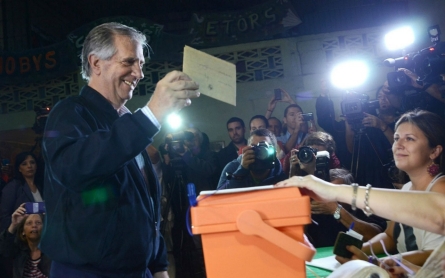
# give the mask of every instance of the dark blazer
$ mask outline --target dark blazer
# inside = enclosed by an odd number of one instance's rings
[[[22,182],[18,179],[14,179],[6,185],[3,190],[2,193],[0,205],[0,231],[8,228],[11,223],[11,216],[16,209],[23,203],[28,202],[35,202],[31,190],[26,182]],[[37,187],[43,199],[43,191],[41,186],[37,185]]]
[[[42,147],[45,164],[45,195],[46,213],[44,230],[40,245],[42,251],[54,260],[82,271],[92,272],[100,276],[113,277],[140,277],[148,267],[153,273],[167,269],[167,262],[165,244],[159,231],[160,225],[160,187],[145,148],[152,142],[152,138],[159,130],[142,111],[124,115],[120,117],[110,103],[100,94],[86,85],[78,96],[68,98],[58,103],[52,110],[48,117]],[[144,158],[146,181],[135,159],[141,152]]]

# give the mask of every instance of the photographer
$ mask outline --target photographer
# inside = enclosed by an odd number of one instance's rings
[[[355,222],[354,230],[363,235],[365,240],[370,239],[386,229],[386,222],[383,218],[375,217],[368,218],[361,211],[353,214],[349,206],[344,206],[335,202],[327,203],[311,201],[311,206],[312,218],[317,224],[312,223],[306,227],[306,232],[312,244],[316,247],[320,247],[333,246],[336,240],[338,232],[345,231]],[[329,134],[322,132],[317,132],[307,136],[303,142],[301,149],[304,154],[295,150],[292,151],[290,177],[297,175],[299,176],[314,175],[337,184],[352,184],[354,180],[352,176],[347,170],[339,168],[340,163],[335,155],[335,143],[333,139]],[[328,151],[330,159],[326,160],[319,152]]]
[[[317,112],[318,122],[321,127],[327,131],[333,132],[333,136],[337,143],[338,149],[337,153],[341,161],[351,169],[356,180],[361,183],[376,183],[386,188],[393,188],[392,182],[387,171],[391,161],[391,155],[390,151],[393,138],[393,130],[394,122],[397,118],[396,110],[390,103],[384,92],[385,86],[381,86],[376,93],[378,101],[368,101],[367,96],[355,93],[351,93],[342,103],[342,112],[346,117],[346,121],[336,121],[332,102],[326,95],[321,95],[317,100]],[[375,113],[377,106],[379,113]]]
[[[378,101],[379,108],[378,109],[379,113],[376,116],[369,113],[363,113],[364,117],[361,123],[364,128],[371,127],[380,130],[383,134],[390,144],[392,144],[394,140],[393,138],[394,134],[394,126],[395,122],[398,118],[397,109],[391,105],[387,96],[384,91],[387,87],[387,82],[386,82],[376,90],[376,98]],[[354,135],[355,130],[351,127],[346,120],[346,141],[348,148],[349,152],[353,153]],[[397,99],[398,103],[401,101]]]
[[[44,220],[42,214],[26,214],[25,204],[21,204],[13,213],[11,217],[12,221],[8,228],[4,230],[0,233],[0,254],[8,258],[13,258],[13,278],[32,277],[49,277],[51,265],[51,261],[39,248],[40,238],[42,233]]]
[[[288,92],[281,88],[278,88],[274,90],[276,92],[269,101],[267,110],[265,114],[266,119],[269,119],[274,111],[276,107],[277,102],[285,102],[291,104],[296,104],[296,103],[289,94]]]
[[[286,167],[290,168],[290,176],[299,175],[305,175],[310,174],[315,175],[317,170],[323,172],[325,177],[319,176],[319,178],[323,178],[326,180],[327,173],[329,169],[340,168],[340,162],[335,153],[336,144],[331,135],[324,132],[315,132],[308,135],[302,143],[300,149],[305,147],[305,154],[296,149],[292,149],[290,159],[284,163],[291,165]],[[329,155],[325,164],[326,169],[321,169],[319,164],[319,170],[316,167],[320,159],[316,160],[316,152],[327,151]],[[302,162],[298,159],[304,156],[303,160],[307,160]]]
[[[243,148],[243,153],[235,160],[227,164],[222,173],[218,185],[218,189],[239,188],[266,185],[271,185],[285,179],[286,176],[282,170],[281,164],[276,157],[276,146],[277,144],[275,136],[267,129],[257,129],[252,132],[248,141],[248,146]]]
[[[287,106],[284,112],[284,116],[283,120],[286,126],[287,131],[284,135],[277,138],[277,140],[282,146],[283,151],[288,155],[293,148],[297,148],[306,136],[308,133],[315,132],[316,128],[313,119],[313,115],[311,119],[305,119],[305,115],[302,109],[298,104],[292,104]],[[311,128],[308,128],[308,121],[312,122],[311,123]]]
[[[201,242],[199,236],[189,236],[186,226],[186,214],[189,204],[187,194],[187,183],[194,183],[198,194],[201,191],[215,189],[214,175],[217,168],[216,154],[209,150],[209,140],[206,134],[195,128],[190,128],[185,131],[174,134],[167,135],[165,146],[161,148],[164,159],[164,181],[168,186],[170,199],[169,201],[174,217],[174,224],[171,232],[173,241],[173,250],[175,261],[176,277],[181,278],[193,277],[194,278],[205,277],[205,270]]]
[[[387,97],[391,105],[400,111],[404,112],[418,108],[432,112],[438,115],[442,118],[445,118],[445,99],[442,92],[440,91],[441,79],[442,77],[445,81],[445,74],[440,74],[436,71],[436,75],[428,78],[427,81],[418,82],[419,76],[412,71],[405,68],[399,68],[396,72],[388,73],[388,80],[385,84],[383,91]]]

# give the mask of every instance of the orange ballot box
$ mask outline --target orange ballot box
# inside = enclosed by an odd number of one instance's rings
[[[303,225],[311,223],[309,197],[301,195],[299,189],[295,187],[281,188],[273,188],[271,185],[244,189],[234,189],[202,192],[198,197],[198,205],[191,208],[192,234],[201,234],[204,252],[206,270],[208,278],[229,277],[258,278],[265,277],[294,278],[306,277],[305,261],[311,261],[316,250],[304,244],[303,233]]]

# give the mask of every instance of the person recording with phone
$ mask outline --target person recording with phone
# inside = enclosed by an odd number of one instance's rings
[[[27,214],[25,208],[25,204],[21,204],[14,212],[11,217],[12,221],[8,228],[2,231],[0,235],[0,254],[5,257],[13,259],[13,278],[36,277],[44,278],[49,276],[51,265],[51,260],[39,249],[39,245],[43,226],[43,214]]]
[[[37,158],[33,153],[27,152],[23,152],[16,155],[14,166],[14,179],[5,186],[2,193],[2,198],[0,204],[0,230],[6,229],[11,224],[11,215],[22,203],[29,202],[43,202],[43,189],[41,183],[36,179],[37,167]]]
[[[344,112],[345,116],[345,132],[344,136],[348,152],[352,155],[351,166],[351,171],[357,182],[361,184],[372,183],[384,188],[394,188],[394,186],[401,183],[398,179],[390,174],[392,157],[391,146],[393,139],[395,121],[397,120],[398,116],[395,108],[390,105],[388,100],[383,92],[384,86],[380,86],[376,92],[376,100],[368,101],[366,96],[355,93],[351,94],[350,98],[342,102],[342,110],[346,110],[347,105],[361,103],[363,111],[348,114]]]
[[[274,93],[268,104],[268,106],[267,110],[265,114],[266,119],[269,119],[272,115],[275,109],[278,102],[282,102],[292,104],[296,104],[295,100],[291,97],[287,91],[281,88],[276,88],[275,90],[274,88]]]
[[[259,129],[252,131],[248,140],[248,145],[242,149],[242,154],[236,159],[226,165],[220,177],[217,189],[241,188],[265,185],[271,185],[276,183],[285,179],[287,175],[282,170],[281,164],[276,155],[276,139],[272,132],[267,129]]]
[[[311,134],[317,131],[314,122],[313,113],[309,113],[303,114],[301,107],[295,104],[292,104],[287,107],[284,112],[285,115],[284,120],[285,123],[288,127],[286,134],[282,136],[277,138],[278,143],[282,149],[285,154],[280,160],[282,164],[284,173],[289,173],[290,168],[289,161],[290,156],[292,155],[291,150],[294,149],[298,149],[302,142],[308,134]],[[311,122],[311,127],[308,131],[308,122]]]
[[[294,148],[298,148],[299,144],[301,143],[308,133],[315,132],[316,129],[312,113],[303,114],[303,110],[299,105],[295,104],[290,104],[284,111],[284,116],[283,121],[287,129],[285,134],[276,139],[282,144],[282,148],[286,155],[290,155],[290,151]],[[308,128],[308,122],[312,123],[311,124],[311,128]]]

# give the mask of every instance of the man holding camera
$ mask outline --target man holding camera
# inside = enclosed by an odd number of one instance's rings
[[[346,107],[354,107],[357,111],[350,109],[346,111],[342,111],[346,118],[346,121],[336,121],[333,103],[326,88],[322,88],[320,96],[317,100],[316,104],[316,108],[318,123],[324,130],[333,136],[338,148],[337,154],[344,167],[352,168],[353,174],[358,183],[363,184],[369,183],[376,184],[386,188],[394,188],[386,168],[391,159],[391,145],[393,138],[393,128],[395,120],[397,117],[396,110],[390,104],[383,91],[387,87],[381,86],[376,92],[376,101],[368,101],[368,96],[363,94],[351,93],[342,102],[342,110]],[[378,107],[379,114],[375,113]]]
[[[216,189],[215,173],[217,168],[216,154],[209,150],[209,140],[206,134],[195,128],[190,128],[185,131],[169,135],[167,135],[165,149],[161,152],[163,153],[165,166],[164,179],[169,190],[170,204],[174,217],[174,223],[171,231],[173,243],[173,254],[175,258],[175,266],[176,272],[175,277],[180,278],[196,278],[205,277],[205,271],[201,241],[198,236],[191,236],[188,234],[186,221],[187,215],[187,210],[189,206],[187,187],[187,183],[194,183],[198,195],[200,191]]]
[[[440,90],[444,80],[445,74],[445,59],[441,63],[443,64],[441,68],[429,74],[425,81],[418,81],[419,77],[415,72],[405,68],[400,68],[395,72],[388,73],[388,79],[385,83],[383,90],[391,105],[395,107],[398,111],[403,112],[417,108],[432,112],[438,115],[442,118],[445,118],[445,98],[442,91]],[[396,82],[394,79],[403,81]],[[444,73],[439,74],[442,70]]]
[[[305,118],[302,109],[298,104],[292,104],[287,106],[284,112],[284,116],[283,121],[286,126],[287,130],[286,134],[277,138],[277,140],[283,144],[283,151],[288,155],[292,149],[297,147],[304,139],[308,132],[308,128],[307,121],[311,121],[312,126],[311,129],[315,131],[315,126],[313,122],[313,119]]]
[[[217,187],[221,189],[234,188],[240,188],[264,185],[272,185],[287,178],[282,169],[281,164],[276,157],[276,146],[277,144],[275,136],[268,129],[257,129],[252,132],[248,141],[248,146],[243,148],[243,153],[235,160],[227,164],[222,173]]]

